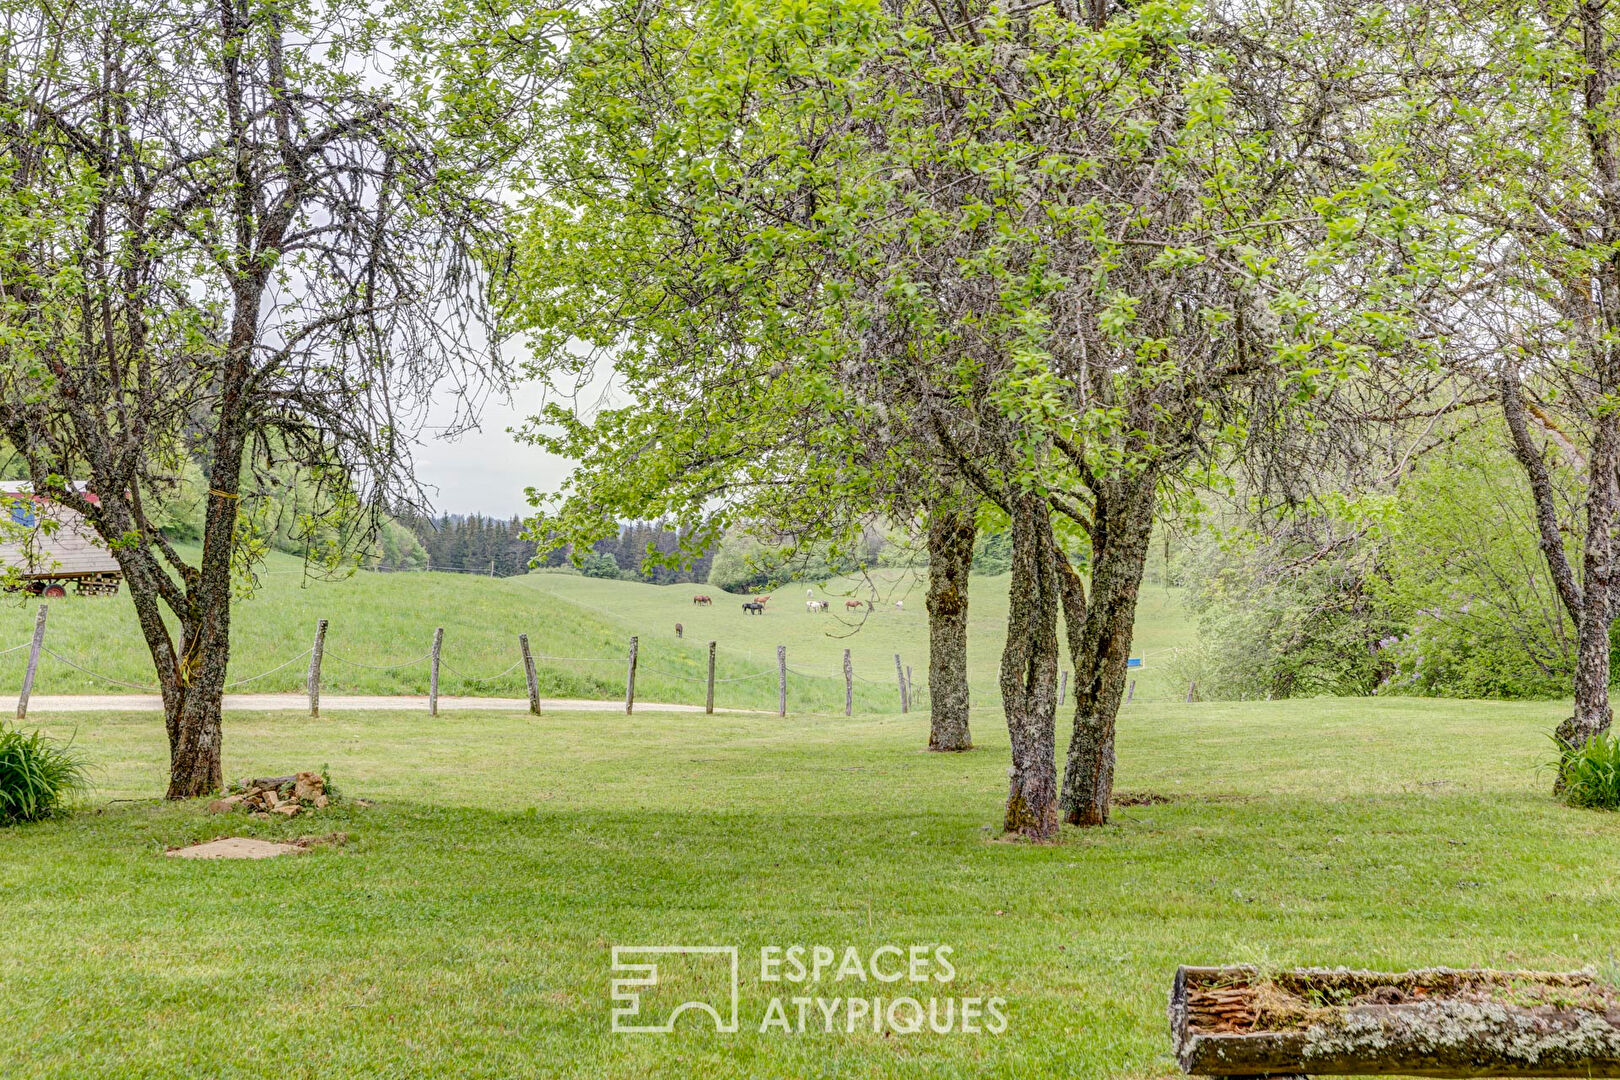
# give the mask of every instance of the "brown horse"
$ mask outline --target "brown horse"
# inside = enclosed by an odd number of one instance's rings
[[[693,601],[694,605],[705,606],[712,606],[713,601],[710,596],[703,594],[693,596]]]
[[[859,609],[865,605],[864,601],[854,599],[846,600],[845,607],[846,611]]]

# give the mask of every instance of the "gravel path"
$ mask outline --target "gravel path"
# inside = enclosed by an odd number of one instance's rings
[[[161,697],[155,695],[32,695],[29,701],[28,712],[162,711]],[[319,699],[322,711],[371,710],[427,711],[427,699],[421,696],[322,695]],[[223,707],[228,711],[307,711],[309,701],[305,695],[293,693],[273,694],[225,694]],[[440,696],[439,710],[528,711],[528,699],[508,698]],[[623,701],[568,699],[541,699],[542,710],[610,712],[623,712]],[[637,701],[637,711],[702,713],[702,706]],[[716,709],[716,713],[737,713],[751,710]]]

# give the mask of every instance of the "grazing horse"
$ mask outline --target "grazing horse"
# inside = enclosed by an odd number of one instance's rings
[[[713,601],[709,595],[703,594],[693,596],[693,601],[694,605],[703,606],[712,606]]]
[[[824,613],[828,611],[829,605],[826,601],[816,600],[807,600],[806,605],[808,613]]]
[[[677,622],[675,625],[675,631],[677,638],[682,638],[684,631],[681,623]]]
[[[746,614],[763,615],[765,610],[765,603],[757,600],[743,603],[742,608]]]
[[[846,601],[845,606],[846,611],[859,609],[863,606],[864,602],[860,600],[852,599]]]
[[[766,604],[771,598],[768,594],[764,596],[756,596],[752,599],[754,603],[762,605]]]
[[[896,609],[903,611],[903,602],[898,600],[895,603]]]

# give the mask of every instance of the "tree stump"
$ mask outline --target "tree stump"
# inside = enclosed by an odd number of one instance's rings
[[[1445,1077],[1620,1077],[1620,991],[1589,973],[1432,969],[1393,973],[1309,968],[1262,975],[1253,967],[1180,967],[1169,1002],[1175,1056],[1186,1073],[1204,1076],[1241,1077],[1392,1074]]]

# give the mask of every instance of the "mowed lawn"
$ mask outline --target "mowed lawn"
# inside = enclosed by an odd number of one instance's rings
[[[1122,722],[1119,788],[1172,801],[1119,808],[1114,825],[1039,848],[997,841],[1007,746],[993,711],[976,715],[979,750],[962,756],[924,753],[924,719],[660,715],[348,714],[317,721],[290,715],[232,715],[226,728],[229,776],[324,766],[351,801],[310,821],[263,823],[157,802],[166,757],[156,716],[48,718],[97,761],[100,787],[84,811],[67,820],[0,831],[0,1073],[8,1077],[888,1077],[893,1076],[1138,1077],[1171,1075],[1164,1002],[1177,963],[1578,967],[1608,961],[1620,930],[1620,816],[1564,808],[1547,796],[1546,733],[1560,705],[1388,700],[1131,706]],[[771,995],[893,996],[918,990],[830,978],[812,987],[760,983],[756,969],[761,945],[951,946],[956,979],[925,993],[1005,998],[1005,1033],[877,1035],[868,1028],[759,1033]],[[742,949],[740,1032],[720,1035],[687,1016],[671,1036],[610,1032],[611,946],[733,943]],[[193,862],[161,857],[163,849],[228,833],[285,837],[347,831],[348,846],[262,862]]]

